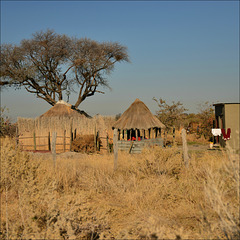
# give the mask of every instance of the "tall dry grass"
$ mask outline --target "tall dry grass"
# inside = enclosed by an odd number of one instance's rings
[[[224,238],[235,239],[239,234],[239,184],[239,173],[238,162],[231,157],[234,155],[221,152],[204,152],[201,156],[192,154],[190,166],[185,168],[181,152],[176,148],[163,149],[161,148],[147,149],[140,155],[119,154],[117,171],[113,171],[113,155],[58,154],[56,167],[54,170],[51,155],[28,154],[16,149],[10,139],[4,139],[1,143],[1,230],[0,235],[2,239],[75,239],[83,238],[88,239],[158,239],[209,239]]]
[[[208,168],[207,174],[207,180],[205,184],[205,193],[208,204],[206,207],[214,211],[214,212],[217,217],[218,221],[211,220],[205,213],[204,215],[205,221],[209,228],[211,235],[217,227],[221,230],[224,235],[224,238],[229,239],[240,239],[240,229],[239,206],[239,155],[233,154],[233,150],[227,145],[227,151],[228,152],[224,153],[224,157],[219,159],[221,168],[217,169],[213,167]]]

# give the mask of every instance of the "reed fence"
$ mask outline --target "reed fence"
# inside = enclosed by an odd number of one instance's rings
[[[22,149],[28,151],[51,151],[52,137],[54,132],[58,133],[57,134],[56,141],[56,153],[62,152],[71,151],[72,141],[77,138],[78,135],[86,135],[93,134],[96,138],[96,134],[98,134],[98,138],[100,138],[102,143],[102,150],[108,151],[108,145],[106,136],[111,136],[112,129],[111,128],[114,121],[113,117],[96,116],[96,117],[90,119],[81,117],[58,117],[38,118],[34,119],[22,118],[18,118],[18,138],[17,140]],[[100,146],[99,142],[96,142],[96,147],[99,151]]]

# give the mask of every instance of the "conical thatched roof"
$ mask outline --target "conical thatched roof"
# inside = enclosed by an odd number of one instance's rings
[[[113,128],[122,129],[142,129],[146,130],[150,128],[156,128],[154,127],[161,128],[165,128],[165,125],[162,123],[160,121],[157,117],[152,114],[148,108],[143,102],[138,99],[136,99],[131,105],[122,115],[118,120],[113,126]]]
[[[62,101],[59,101],[51,108],[46,112],[40,116],[40,118],[45,117],[82,117],[80,116],[85,117],[85,115],[83,114],[81,114],[81,112],[71,108],[71,104],[69,104],[61,100]]]

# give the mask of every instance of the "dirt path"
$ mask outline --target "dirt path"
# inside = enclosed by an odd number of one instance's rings
[[[188,145],[188,150],[191,151],[205,151],[209,149],[209,144],[207,145],[193,144],[195,145]],[[178,146],[181,148],[182,148],[182,146]]]

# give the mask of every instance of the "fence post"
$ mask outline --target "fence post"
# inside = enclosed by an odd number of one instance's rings
[[[52,134],[52,143],[51,147],[52,151],[53,163],[55,169],[56,166],[56,142],[57,134],[58,133],[54,132]]]
[[[118,142],[117,144],[118,138],[118,130],[116,129],[114,129],[113,141],[114,153],[114,170],[118,169],[117,168],[118,152]]]
[[[186,130],[183,128],[181,132],[182,136],[183,152],[184,162],[186,167],[188,167],[189,163],[189,159],[188,150],[186,136]]]
[[[64,130],[63,143],[63,150],[65,153],[66,149],[66,130]]]
[[[34,130],[33,135],[34,147],[34,151],[36,151],[36,135]]]
[[[17,150],[19,138],[18,133],[18,126],[16,126],[16,134],[15,138],[16,136],[15,141],[15,150]]]
[[[167,130],[165,128],[164,133],[164,145],[166,148],[167,138]]]
[[[175,127],[173,127],[173,145],[175,145]]]
[[[97,131],[97,137],[96,135],[97,143],[96,141],[97,147],[97,151],[100,151],[100,138],[99,131]]]
[[[71,117],[70,124],[70,150],[71,152],[72,144],[72,129],[73,121]]]
[[[75,129],[74,132],[74,139],[76,139],[77,133],[77,129]]]
[[[50,132],[48,134],[48,150],[51,151],[51,145]]]
[[[95,124],[94,135],[94,152],[98,151],[97,150],[97,141],[96,130],[96,126]]]
[[[106,137],[107,141],[107,153],[110,153],[109,148],[109,140],[108,133]]]

